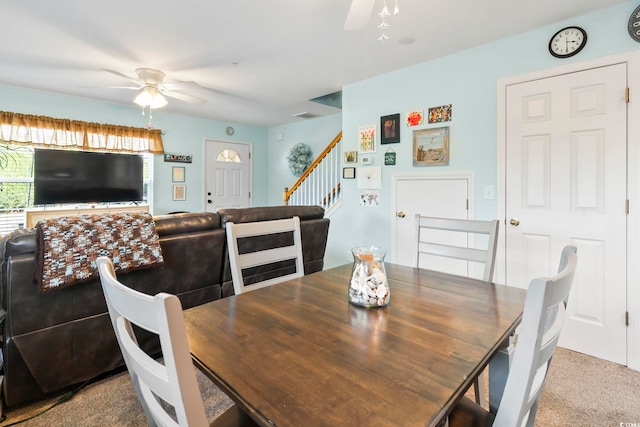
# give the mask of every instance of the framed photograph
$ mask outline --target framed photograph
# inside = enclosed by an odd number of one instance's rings
[[[380,127],[381,131],[381,144],[400,143],[400,113],[392,115],[384,116],[381,117]]]
[[[186,200],[186,185],[173,185],[173,200],[176,201],[182,201]]]
[[[376,151],[376,125],[369,125],[358,128],[358,151],[361,153],[372,153]]]
[[[344,167],[343,170],[343,178],[346,179],[355,179],[356,169],[355,167]]]
[[[185,167],[181,167],[176,166],[172,167],[172,182],[185,182]]]
[[[417,130],[413,131],[413,166],[437,166],[449,164],[449,127],[443,127]]]
[[[344,162],[347,163],[357,163],[357,151],[348,151],[344,153]]]
[[[452,117],[452,104],[445,105],[431,108],[428,109],[428,123],[436,123],[448,121],[451,121]]]

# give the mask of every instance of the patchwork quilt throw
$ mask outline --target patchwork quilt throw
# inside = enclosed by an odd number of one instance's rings
[[[161,264],[163,260],[159,239],[152,216],[147,212],[125,212],[121,213],[79,215],[40,220],[36,226],[38,241],[38,249],[35,281],[43,292],[58,289],[89,280],[99,276],[95,260],[100,256],[106,256],[112,259],[116,273],[148,268]]]

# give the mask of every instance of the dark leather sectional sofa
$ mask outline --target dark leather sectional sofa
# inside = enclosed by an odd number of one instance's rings
[[[110,321],[101,286],[98,279],[43,293],[34,281],[37,242],[35,230],[17,230],[3,238],[0,247],[0,267],[1,305],[4,317],[2,348],[4,360],[3,399],[8,407],[45,397],[124,365]],[[324,218],[324,209],[316,206],[274,206],[223,210],[216,213],[185,213],[154,217],[164,260],[161,266],[144,270],[138,270],[118,275],[119,280],[135,289],[148,294],[167,292],[178,295],[185,309],[233,294],[224,229],[226,222],[251,222],[300,216],[305,274],[322,270],[330,219]],[[262,276],[272,274],[276,270],[287,270],[291,265],[275,265],[266,270],[251,271],[246,274],[261,280]],[[157,352],[160,346],[155,337],[149,335],[138,337],[148,352]],[[273,245],[273,240],[248,242],[257,245]]]

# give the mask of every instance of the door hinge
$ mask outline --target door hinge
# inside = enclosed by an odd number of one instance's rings
[[[629,316],[629,312],[627,311],[625,315],[625,325],[628,327],[630,323]]]
[[[247,197],[251,198],[251,193],[249,190],[249,196]]]
[[[628,198],[625,202],[625,211],[628,216],[630,209],[630,204]]]
[[[469,199],[466,199],[466,210],[469,210]]]
[[[628,103],[629,103],[629,90],[628,86],[625,90],[625,102]]]

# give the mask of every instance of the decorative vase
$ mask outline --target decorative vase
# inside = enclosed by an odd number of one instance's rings
[[[354,258],[350,283],[349,288],[349,302],[355,305],[368,308],[388,306],[390,299],[390,289],[388,284],[384,262],[386,250],[373,246],[371,247],[356,247],[351,250]]]

